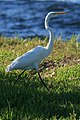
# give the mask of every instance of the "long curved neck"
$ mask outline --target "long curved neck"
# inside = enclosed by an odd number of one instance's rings
[[[48,54],[50,54],[52,50],[54,41],[54,37],[53,30],[51,27],[50,28],[48,24],[50,17],[48,15],[45,19],[45,28],[49,31],[49,35],[50,35],[49,41],[46,47],[46,48],[48,52]]]

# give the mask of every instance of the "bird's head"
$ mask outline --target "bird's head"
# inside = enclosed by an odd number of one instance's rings
[[[48,25],[48,21],[52,18],[59,15],[69,13],[67,12],[49,12],[46,17],[45,20],[45,25],[46,29]]]
[[[46,17],[53,18],[51,17],[58,16],[59,15],[69,13],[67,12],[49,12]]]

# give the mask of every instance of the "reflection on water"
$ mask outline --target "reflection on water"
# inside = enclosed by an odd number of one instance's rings
[[[20,0],[14,1],[10,0],[12,1],[0,1],[0,35],[4,35],[10,37],[16,36],[17,35],[21,37],[33,36],[38,35],[44,35],[42,36],[48,35],[48,33],[45,29],[44,24],[45,15],[46,16],[48,12],[53,11],[70,11],[70,13],[65,15],[62,15],[57,17],[52,20],[51,19],[50,26],[52,26],[54,30],[54,32],[57,36],[58,35],[62,34],[63,38],[65,38],[65,35],[68,39],[73,33],[75,34],[79,34],[80,32],[80,4],[76,3],[68,2],[64,2],[59,0],[53,1],[49,2],[51,1],[29,1],[23,0],[22,2],[18,1]]]
[[[55,0],[57,1],[61,1],[66,2],[64,1],[68,2],[71,2],[80,3],[80,0]]]

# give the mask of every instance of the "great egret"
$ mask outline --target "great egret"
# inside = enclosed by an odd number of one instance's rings
[[[54,39],[53,31],[51,27],[49,27],[48,23],[51,18],[55,16],[60,14],[64,14],[68,12],[49,12],[46,17],[45,20],[45,27],[49,32],[50,36],[49,41],[46,47],[40,46],[38,46],[32,49],[21,56],[15,59],[11,64],[7,66],[6,71],[7,72],[11,71],[12,70],[17,70],[18,69],[25,70],[19,75],[18,80],[20,76],[27,70],[31,69],[35,69],[38,74],[41,81],[48,90],[50,90],[48,88],[43,81],[40,74],[38,70],[38,66],[44,58],[46,58],[51,52],[53,47]]]

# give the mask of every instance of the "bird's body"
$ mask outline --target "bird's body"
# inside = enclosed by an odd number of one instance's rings
[[[38,66],[44,58],[46,58],[51,52],[53,47],[54,39],[53,31],[51,27],[49,27],[48,23],[51,18],[59,14],[64,14],[67,12],[52,12],[48,13],[48,14],[45,19],[45,27],[47,31],[48,29],[50,36],[49,41],[46,47],[40,46],[38,46],[32,49],[21,56],[15,59],[11,64],[7,66],[6,71],[7,72],[12,71],[10,70],[15,70],[19,69],[24,70],[22,73],[26,70],[33,69],[35,69],[38,73],[39,77],[41,80],[41,81],[48,90],[48,88],[47,87],[42,80],[38,70]]]
[[[27,52],[21,56],[17,58],[9,65],[8,66],[6,70],[8,72],[12,70],[16,70],[19,69],[23,70],[36,69],[36,72],[38,70],[38,66],[42,60],[43,59],[48,56],[46,55],[48,54],[43,54],[46,53],[47,53],[47,51],[46,47],[38,46],[37,47],[32,49],[28,52]]]

